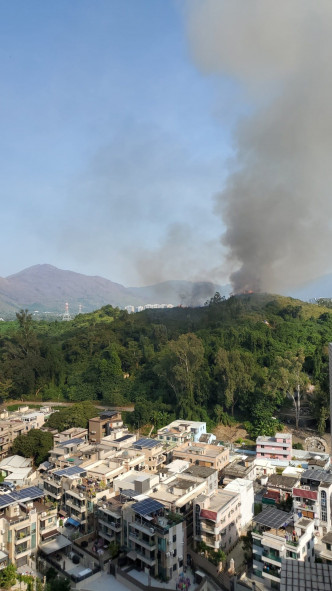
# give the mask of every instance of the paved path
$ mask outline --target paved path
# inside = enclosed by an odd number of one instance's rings
[[[48,406],[52,407],[53,406],[58,406],[69,407],[73,405],[78,403],[76,402],[68,402],[46,401],[35,401],[27,400],[29,401],[15,400],[10,401],[6,401],[5,407],[16,404],[32,406],[37,405]],[[113,407],[108,405],[103,405],[95,404],[96,408],[104,410],[105,409],[109,410],[122,411],[126,411],[130,412],[134,411],[134,405]],[[92,400],[90,401],[93,403],[96,401]]]

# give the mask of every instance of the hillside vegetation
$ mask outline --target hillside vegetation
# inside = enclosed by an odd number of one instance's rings
[[[137,426],[149,422],[157,426],[174,417],[207,420],[209,425],[217,421],[231,421],[233,415],[243,421],[249,421],[251,433],[273,431],[278,425],[274,418],[286,400],[292,405],[299,396],[310,405],[320,431],[324,429],[328,413],[328,344],[332,337],[332,313],[329,309],[284,297],[261,294],[235,296],[225,300],[216,294],[204,308],[175,308],[167,310],[148,310],[132,315],[108,305],[93,313],[80,315],[70,322],[34,322],[28,311],[21,311],[16,322],[0,323],[0,395],[3,402],[8,398],[41,400],[100,401],[111,406],[136,403],[130,420]]]

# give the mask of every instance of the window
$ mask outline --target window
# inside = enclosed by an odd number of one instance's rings
[[[176,535],[177,534],[173,535],[173,542],[176,542]]]
[[[321,520],[325,522],[327,521],[327,506],[326,491],[322,490],[324,491],[321,491]]]

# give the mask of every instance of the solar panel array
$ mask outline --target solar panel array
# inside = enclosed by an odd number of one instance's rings
[[[41,497],[44,496],[44,492],[38,487],[29,487],[19,491],[15,491],[10,494],[15,500],[19,501],[36,499]]]
[[[115,442],[121,442],[133,437],[133,435],[131,434],[127,434],[129,435],[125,435],[115,440]]]
[[[5,494],[4,495],[0,495],[0,508],[4,508],[14,503],[15,502],[12,496]]]
[[[78,466],[72,466],[58,470],[53,473],[57,476],[72,476],[76,474],[78,475],[81,474],[86,473],[86,470],[83,469]]]
[[[57,447],[64,447],[68,445],[68,444],[72,445],[77,444],[84,443],[84,439],[78,438],[74,438],[72,439],[68,439],[70,440],[63,441],[57,444]]]
[[[153,499],[148,498],[142,501],[135,503],[132,505],[132,509],[137,513],[143,516],[147,515],[151,515],[151,514],[159,511],[164,508],[164,505],[163,505],[159,502]]]
[[[157,441],[153,439],[146,438],[142,438],[140,439],[134,443],[134,447],[139,447],[149,449],[154,447],[158,445],[160,445],[160,441]]]
[[[287,524],[292,520],[293,516],[289,513],[273,508],[269,508],[264,510],[256,516],[254,517],[254,521],[259,524],[265,526],[272,528],[277,529]]]
[[[133,490],[125,489],[120,491],[120,495],[126,496],[125,497],[130,499],[134,498],[138,494],[137,492]]]
[[[44,496],[44,492],[40,488],[36,487],[28,487],[19,491],[14,491],[9,494],[0,495],[0,509],[8,506],[14,503],[21,501],[21,502],[26,501],[30,501]]]

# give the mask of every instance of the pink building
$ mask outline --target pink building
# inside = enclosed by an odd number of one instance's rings
[[[291,460],[292,456],[292,435],[289,433],[278,433],[273,437],[263,436],[259,436],[256,440],[256,452],[258,458],[268,458],[282,460]]]

